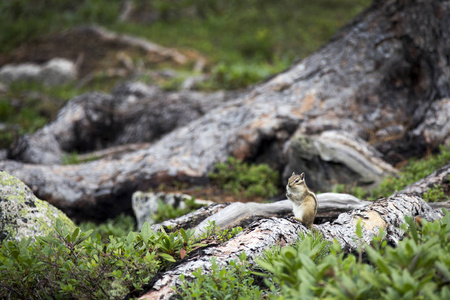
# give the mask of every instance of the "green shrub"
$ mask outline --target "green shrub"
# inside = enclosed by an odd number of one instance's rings
[[[196,278],[191,282],[185,275],[180,275],[181,285],[176,287],[177,295],[183,299],[262,299],[262,293],[258,286],[253,285],[254,281],[249,264],[246,260],[245,251],[239,256],[239,260],[232,260],[226,268],[221,267],[217,262],[215,258],[211,258],[211,273],[205,274],[201,268],[191,274]]]
[[[450,214],[445,210],[445,218],[434,222],[421,221],[418,226],[410,216],[405,219],[408,226],[403,226],[403,230],[408,230],[406,238],[398,243],[397,247],[388,246],[386,241],[381,238],[375,238],[372,246],[368,245],[364,247],[366,255],[364,262],[352,254],[346,255],[336,240],[330,249],[330,253],[318,261],[313,260],[314,255],[320,251],[313,251],[311,247],[301,245],[301,251],[293,251],[291,247],[286,250],[281,250],[281,254],[274,257],[257,260],[259,266],[270,272],[270,276],[281,288],[281,298],[296,299],[324,298],[341,299],[401,299],[447,299],[450,295],[450,288],[448,283],[450,278]],[[305,239],[300,244],[311,242]],[[318,247],[319,250],[327,247]]]
[[[215,221],[212,221],[206,226],[205,231],[200,235],[199,240],[208,239],[217,241],[221,243],[227,241],[242,231],[242,228],[239,226],[228,229],[220,229],[220,227],[216,225]]]
[[[273,247],[272,249],[265,251],[261,258],[256,259],[256,262],[260,268],[270,273],[257,273],[269,278],[273,281],[266,281],[267,287],[275,284],[277,288],[281,288],[282,293],[288,294],[301,283],[302,283],[321,271],[317,268],[317,264],[329,253],[330,242],[326,240],[318,232],[311,235],[301,235],[299,240],[293,245],[282,248],[278,247]]]
[[[428,189],[429,190],[425,192],[423,196],[423,199],[428,202],[436,202],[443,201],[447,199],[444,189],[441,185],[434,185],[434,186]],[[448,178],[447,181],[450,181]]]
[[[144,223],[141,232],[130,231],[120,236],[112,236],[119,231],[113,229],[107,239],[103,238],[100,233],[107,234],[109,228],[98,229],[95,235],[92,229],[84,231],[77,228],[72,231],[67,230],[63,223],[58,220],[52,234],[43,237],[39,237],[33,242],[31,238],[25,238],[19,242],[15,240],[10,241],[4,240],[0,246],[0,299],[122,299],[127,296],[137,296],[139,291],[147,284],[156,273],[169,268],[171,264],[182,259],[190,254],[194,250],[207,244],[198,243],[209,234],[208,239],[226,240],[243,230],[238,228],[221,231],[214,224],[210,224],[205,233],[201,237],[195,238],[193,230],[181,230],[168,233],[164,230],[153,231],[148,223]],[[132,226],[127,217],[120,217],[122,223]]]
[[[99,225],[91,221],[87,222],[83,222],[79,224],[81,230],[85,232],[93,230],[93,236],[96,236],[98,233],[101,237],[102,241],[107,241],[109,236],[113,236],[117,238],[126,236],[130,231],[136,231],[136,225],[135,221],[133,217],[129,215],[122,214],[112,219],[109,219]]]
[[[394,247],[388,245],[383,233],[373,239],[372,245],[362,244],[358,254],[346,254],[337,241],[330,243],[316,233],[311,236],[302,236],[296,244],[282,248],[276,246],[264,252],[261,257],[256,259],[257,266],[253,270],[244,257],[240,259],[240,264],[233,263],[220,269],[216,261],[212,261],[211,275],[206,275],[201,269],[194,273],[195,279],[191,280],[183,276],[181,286],[176,287],[177,294],[185,299],[212,298],[225,299],[226,295],[242,295],[242,299],[254,297],[268,299],[448,299],[450,295],[450,213],[444,210],[444,219],[431,222],[422,220],[418,223],[411,217],[407,217],[402,229],[406,231],[406,237]],[[265,277],[265,287],[255,280],[259,276]]]
[[[440,153],[436,155],[431,155],[424,159],[418,159],[414,158],[409,160],[409,161],[405,166],[401,168],[401,172],[396,176],[392,176],[387,178],[381,183],[379,188],[372,191],[373,197],[386,197],[397,191],[398,191],[415,182],[426,177],[434,171],[447,164],[450,163],[450,145],[445,146],[441,145],[440,148]]]
[[[230,156],[226,162],[216,164],[216,172],[210,173],[209,177],[218,184],[221,189],[236,195],[243,195],[246,197],[261,197],[265,198],[275,196],[279,191],[277,185],[279,181],[278,173],[270,168],[267,164],[251,165]]]
[[[232,90],[242,88],[261,81],[273,74],[278,72],[285,68],[287,68],[289,64],[287,63],[281,66],[272,66],[263,64],[249,63],[236,63],[234,64],[220,63],[214,67],[212,71],[211,83],[207,82],[200,84],[200,87],[207,88],[208,84],[212,89],[214,84],[217,85],[215,88],[222,88]]]
[[[24,239],[19,242],[15,241],[4,241],[0,250],[0,280],[1,284],[0,295],[3,299],[11,298],[16,299],[38,299],[52,297],[56,299],[121,299],[130,292],[138,290],[157,272],[161,264],[156,251],[148,251],[149,244],[152,248],[157,248],[144,233],[140,234],[131,232],[125,237],[119,238],[111,237],[108,244],[101,243],[100,236],[91,237],[92,231],[83,232],[77,227],[72,233],[66,229],[62,222],[58,221],[53,235],[38,238],[34,243],[29,239]]]

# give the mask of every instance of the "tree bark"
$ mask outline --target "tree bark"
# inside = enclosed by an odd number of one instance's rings
[[[211,264],[210,260],[213,256],[220,265],[225,266],[232,260],[237,258],[243,252],[247,254],[247,259],[251,262],[265,250],[274,245],[284,246],[292,243],[299,238],[299,233],[309,233],[309,229],[293,219],[288,219],[276,217],[258,219],[246,227],[243,232],[221,245],[207,247],[183,261],[173,269],[167,271],[155,282],[150,291],[139,299],[169,299],[174,293],[173,287],[179,282],[179,277],[182,273],[187,277],[193,277],[192,272],[200,268],[209,273]],[[434,210],[419,197],[405,194],[398,194],[385,199],[379,200],[360,209],[356,209],[348,213],[342,213],[334,222],[314,225],[315,230],[321,232],[326,239],[331,241],[335,239],[340,243],[345,252],[357,252],[360,246],[358,239],[355,233],[358,222],[362,222],[362,242],[370,243],[373,237],[378,235],[381,228],[386,234],[385,238],[390,244],[395,245],[404,237],[404,231],[398,228],[404,221],[405,216],[419,217],[431,221],[442,218],[442,214]],[[272,204],[260,204],[269,206]]]
[[[435,150],[436,146],[448,140],[450,127],[443,120],[448,119],[450,88],[449,60],[450,46],[450,7],[446,1],[431,0],[423,1],[379,1],[344,28],[325,46],[309,57],[295,64],[289,69],[254,87],[248,92],[209,111],[202,116],[158,137],[147,149],[132,151],[117,158],[109,158],[72,166],[46,165],[35,165],[7,160],[0,162],[0,168],[20,178],[41,198],[45,199],[66,211],[70,216],[102,219],[130,209],[131,194],[136,190],[142,190],[175,180],[194,183],[204,183],[217,162],[224,161],[229,155],[255,162],[267,162],[285,174],[291,173],[301,158],[289,155],[294,151],[290,147],[300,134],[312,137],[312,143],[316,148],[315,140],[325,135],[334,136],[333,143],[346,149],[345,159],[319,151],[320,171],[329,189],[332,183],[341,183],[340,173],[354,175],[359,170],[373,170],[381,177],[391,173],[389,168],[361,167],[379,162],[396,163],[412,155],[419,156],[427,150]],[[312,166],[315,162],[305,159],[299,165]],[[376,178],[367,183],[359,183],[356,175],[355,184],[370,184],[376,182]],[[429,121],[429,116],[435,116],[436,123]],[[440,132],[433,133],[435,128]]]
[[[205,224],[209,221],[214,221],[223,228],[247,224],[243,232],[225,243],[207,247],[183,261],[173,269],[166,272],[159,279],[141,299],[169,299],[174,293],[173,287],[179,282],[179,276],[183,274],[188,277],[192,277],[192,272],[200,268],[209,273],[211,264],[210,259],[214,256],[219,264],[225,266],[232,260],[237,258],[244,251],[250,263],[266,249],[274,245],[284,246],[292,243],[299,238],[298,233],[309,233],[308,229],[293,218],[285,218],[291,216],[292,206],[288,200],[270,204],[242,203],[235,203],[223,208],[212,215],[195,227],[197,235],[204,231]],[[336,239],[344,251],[356,253],[360,247],[360,243],[371,243],[374,236],[378,236],[382,229],[385,233],[384,239],[395,247],[404,236],[404,231],[398,227],[404,223],[405,216],[419,217],[429,221],[440,219],[443,215],[439,209],[435,210],[418,196],[440,182],[448,187],[448,177],[450,173],[450,163],[435,172],[390,197],[371,202],[367,201],[362,201],[345,194],[319,194],[319,216],[322,211],[328,211],[330,206],[345,209],[346,205],[351,211],[340,214],[334,221],[314,225],[314,230],[318,231],[329,241]],[[362,239],[356,235],[356,227],[359,221],[362,226]]]

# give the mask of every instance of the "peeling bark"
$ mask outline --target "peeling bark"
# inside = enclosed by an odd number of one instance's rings
[[[292,215],[292,202],[289,200],[284,200],[269,204],[257,203],[243,203],[237,202],[229,205],[220,211],[207,218],[195,228],[197,235],[203,233],[209,222],[214,221],[216,225],[222,229],[238,226],[245,226],[258,219],[272,217],[279,217]],[[360,200],[351,195],[334,193],[325,193],[317,195],[319,203],[318,211],[315,219],[319,222],[336,218],[342,212],[349,211],[358,208],[362,208],[372,202]]]
[[[314,225],[314,230],[321,232],[328,241],[337,240],[345,252],[355,253],[359,250],[361,242],[370,244],[374,236],[378,236],[382,229],[385,234],[385,240],[394,247],[404,236],[404,232],[400,227],[404,222],[405,216],[419,217],[428,221],[432,221],[442,218],[441,207],[449,206],[449,202],[428,204],[418,195],[424,193],[428,188],[446,181],[450,173],[450,163],[431,174],[390,197],[371,202],[358,200],[351,195],[327,193],[318,195],[319,203],[319,210],[318,215],[329,212],[334,206],[337,210],[346,209],[351,211],[340,214],[334,221]],[[201,268],[208,273],[211,265],[210,260],[214,256],[221,265],[226,266],[230,260],[237,258],[244,251],[251,262],[266,249],[274,245],[284,246],[293,243],[298,237],[298,233],[309,233],[308,229],[293,218],[285,218],[291,214],[292,205],[288,199],[274,204],[234,203],[224,208],[206,219],[195,228],[197,234],[202,232],[206,223],[210,220],[214,220],[224,228],[247,224],[243,232],[224,244],[205,248],[199,253],[189,258],[172,270],[167,271],[141,299],[169,299],[174,293],[172,287],[177,284],[179,275],[183,274],[188,277],[192,277],[192,271]],[[356,227],[359,221],[362,226],[362,237],[361,241],[356,235]]]
[[[260,219],[250,224],[240,234],[228,241],[218,246],[211,246],[203,249],[198,253],[182,262],[173,269],[165,272],[161,277],[152,287],[153,288],[139,299],[169,299],[174,293],[173,287],[179,282],[179,277],[182,273],[187,277],[192,277],[192,272],[200,268],[209,273],[211,264],[210,260],[213,256],[221,266],[225,266],[232,260],[237,258],[243,252],[247,254],[247,259],[251,262],[265,250],[274,245],[284,246],[292,243],[299,238],[298,233],[309,233],[308,229],[295,220],[276,217]],[[379,234],[380,228],[386,232],[385,238],[390,244],[395,245],[403,238],[405,232],[398,228],[404,221],[405,216],[419,217],[431,221],[442,218],[442,214],[434,210],[425,202],[417,196],[402,194],[397,194],[386,199],[382,199],[364,207],[347,213],[342,213],[334,222],[314,225],[315,230],[321,232],[327,240],[331,241],[335,239],[340,243],[345,252],[356,252],[360,246],[355,232],[358,221],[362,220],[362,241],[369,244],[373,237]]]
[[[415,194],[421,196],[425,193],[431,188],[438,186],[449,186],[450,182],[450,163],[437,170],[432,173],[425,178],[414,183],[408,186],[401,191],[401,193],[411,194]],[[450,193],[450,191],[447,192]]]

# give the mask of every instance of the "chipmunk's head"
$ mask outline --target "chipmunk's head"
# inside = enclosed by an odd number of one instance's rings
[[[306,174],[302,173],[298,175],[294,171],[288,180],[288,183],[286,187],[287,189],[293,192],[299,192],[305,189],[305,175]]]

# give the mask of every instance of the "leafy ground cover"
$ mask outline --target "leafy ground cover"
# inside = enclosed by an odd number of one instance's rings
[[[77,228],[73,231],[67,230],[62,222],[58,220],[54,233],[48,236],[38,237],[35,242],[30,238],[23,239],[19,242],[4,240],[0,245],[0,298],[8,299],[122,299],[128,295],[136,296],[155,274],[168,268],[174,263],[183,259],[197,248],[208,246],[200,242],[207,238],[211,242],[214,238],[219,242],[223,242],[240,232],[239,228],[221,231],[212,223],[206,233],[200,237],[194,238],[192,230],[181,229],[172,233],[164,230],[153,231],[148,223],[144,224],[140,232],[130,231],[124,236],[115,236],[111,235],[105,240],[98,234],[93,234],[93,229],[85,231]]]

